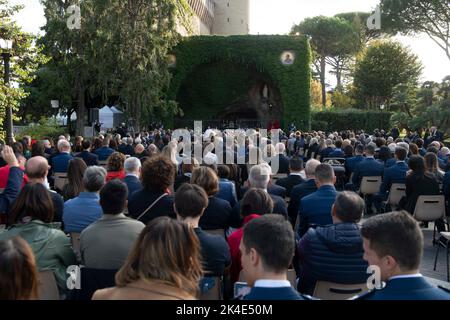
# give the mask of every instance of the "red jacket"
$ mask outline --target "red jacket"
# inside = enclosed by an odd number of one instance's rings
[[[115,179],[123,180],[125,177],[126,176],[125,171],[108,171],[107,174],[106,178],[106,182],[108,182]]]
[[[230,270],[230,275],[232,283],[238,282],[239,278],[239,274],[242,269],[241,262],[241,254],[239,248],[243,235],[243,229],[246,224],[250,221],[261,216],[256,214],[252,214],[245,217],[244,220],[243,226],[232,233],[228,238],[228,242],[230,250],[232,263]]]
[[[5,166],[0,168],[0,189],[5,189],[7,184],[8,179],[10,170],[10,166],[8,165]],[[21,187],[23,187],[27,182],[28,184],[28,178],[25,174],[23,180]],[[20,168],[23,172],[25,169],[24,167],[20,167]]]

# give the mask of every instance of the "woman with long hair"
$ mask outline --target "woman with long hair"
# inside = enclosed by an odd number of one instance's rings
[[[124,265],[116,275],[116,287],[96,291],[92,300],[195,300],[198,294],[198,285],[203,275],[201,260],[200,243],[193,229],[184,223],[167,217],[160,217],[151,221],[141,233],[127,259]]]
[[[36,263],[32,250],[28,244],[20,237],[14,237],[6,240],[0,241],[0,300],[34,300],[38,298],[38,279]]]
[[[79,158],[75,158],[71,160],[70,159],[67,174],[68,179],[68,183],[64,186],[62,194],[65,201],[75,198],[83,191],[83,177],[84,173],[87,168],[87,166],[83,159]]]
[[[440,169],[437,155],[431,152],[427,152],[424,157],[425,171],[428,175],[434,178],[438,183],[442,183],[444,178],[445,172]]]
[[[49,192],[44,185],[39,183],[35,184],[27,184],[21,191],[9,213],[11,225],[6,232],[0,233],[0,240],[9,239],[20,235],[30,246],[36,259],[38,270],[53,270],[59,290],[61,294],[66,293],[67,287],[66,282],[67,276],[66,271],[67,267],[76,263],[76,258],[71,246],[70,240],[61,230],[55,229],[52,224],[54,213],[54,206]]]

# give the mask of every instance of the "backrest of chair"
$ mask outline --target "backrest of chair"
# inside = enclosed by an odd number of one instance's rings
[[[343,300],[348,299],[368,291],[367,285],[366,283],[358,284],[340,284],[331,282],[323,281],[317,281],[316,284],[313,296],[320,299],[325,300]]]
[[[442,195],[438,195],[436,196],[419,196],[417,200],[415,209],[414,214],[414,218],[419,221],[423,221],[428,222],[435,221],[445,216],[445,197]]]
[[[406,195],[406,188],[405,184],[392,184],[391,188],[390,189],[388,203],[392,206],[398,206],[400,201],[402,197]]]
[[[56,190],[63,190],[64,186],[68,183],[67,173],[54,173],[54,178],[55,178],[54,182],[54,186]]]
[[[382,177],[380,176],[377,176],[373,177],[363,177],[361,182],[360,191],[362,194],[367,195],[378,193],[382,182]]]
[[[225,230],[223,229],[215,229],[213,230],[204,230],[206,233],[214,235],[219,235],[224,238],[225,238]]]
[[[42,300],[60,300],[59,293],[56,281],[54,274],[52,270],[46,270],[44,271],[40,271],[39,274],[38,285],[38,289],[39,299]]]
[[[214,286],[211,288],[206,292],[201,294],[199,300],[222,300],[222,292],[221,281],[220,277],[214,277]]]

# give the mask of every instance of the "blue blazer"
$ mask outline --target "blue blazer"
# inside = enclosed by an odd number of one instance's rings
[[[331,158],[345,158],[345,156],[344,152],[340,149],[335,149],[335,150],[330,153],[329,153],[328,157]]]
[[[127,185],[128,189],[128,200],[130,200],[132,194],[137,191],[142,189],[143,188],[141,183],[139,179],[136,177],[132,175],[127,175],[123,180],[126,185]]]
[[[397,159],[391,158],[389,160],[388,158],[385,162],[381,160],[378,160],[379,162],[383,164],[385,168],[389,168],[395,165],[397,161],[395,160]]]
[[[323,226],[333,224],[331,213],[331,210],[337,196],[337,192],[334,186],[322,186],[314,193],[309,195],[302,199],[300,203],[299,213],[300,225],[299,223],[298,236],[301,238],[308,230],[312,225]]]
[[[253,287],[248,295],[247,295],[242,299],[247,300],[304,300],[306,299],[295,290],[291,287],[266,288],[264,287]]]
[[[384,165],[373,158],[366,158],[358,164],[357,165],[353,176],[352,183],[357,187],[359,187],[362,179],[364,177],[383,176],[384,169]]]
[[[73,159],[73,156],[67,153],[60,153],[52,158],[51,166],[52,168],[52,172],[62,173],[67,172],[69,163],[69,161]]]
[[[314,179],[311,179],[294,187],[291,192],[289,205],[288,206],[288,214],[291,221],[294,226],[298,215],[300,205],[300,201],[305,197],[317,191],[317,187]]]
[[[113,153],[114,153],[114,150],[108,147],[104,146],[94,151],[95,154],[98,155],[99,161],[103,161],[107,160],[109,156]]]
[[[357,155],[357,156],[349,158],[346,161],[345,166],[347,174],[349,175],[354,172],[358,163],[359,163],[365,159],[364,156],[361,155]]]
[[[385,169],[383,178],[383,182],[380,188],[380,193],[384,196],[386,196],[388,192],[389,192],[392,185],[393,184],[397,183],[401,184],[405,184],[406,174],[408,170],[408,164],[407,166],[405,162],[398,162],[393,166],[386,169]]]
[[[394,279],[387,282],[385,288],[378,290],[374,290],[368,293],[359,296],[355,299],[368,300],[450,300],[450,293],[444,290],[434,286],[427,282],[425,278],[421,277],[415,277],[411,278]]]
[[[229,202],[231,207],[235,206],[237,202],[237,196],[234,183],[226,179],[220,179],[219,182],[219,191],[216,195],[216,197],[220,198]]]
[[[95,154],[87,151],[83,151],[78,154],[75,156],[83,159],[87,166],[97,166],[98,164],[98,156]]]

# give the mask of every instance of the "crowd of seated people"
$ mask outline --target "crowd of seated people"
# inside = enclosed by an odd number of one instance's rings
[[[211,279],[220,279],[225,299],[234,298],[232,286],[244,279],[250,290],[250,294],[236,298],[263,300],[268,299],[301,300],[310,298],[317,283],[323,281],[345,284],[365,283],[369,275],[366,271],[368,265],[379,265],[387,287],[358,298],[396,299],[395,292],[403,299],[450,299],[444,290],[433,287],[418,275],[423,245],[422,226],[412,218],[418,197],[425,195],[444,195],[448,204],[450,197],[449,149],[439,141],[415,135],[399,138],[380,130],[370,136],[362,131],[330,132],[292,132],[273,146],[265,147],[268,156],[257,153],[256,164],[248,161],[260,142],[270,143],[270,137],[264,137],[254,130],[254,136],[245,138],[245,147],[230,148],[227,141],[239,139],[238,135],[212,133],[201,142],[192,134],[192,150],[199,146],[203,152],[203,160],[180,152],[170,130],[155,130],[122,137],[117,134],[106,134],[90,139],[77,136],[72,146],[69,136],[61,136],[54,142],[49,139],[34,142],[30,136],[11,147],[3,146],[0,163],[7,169],[0,177],[4,191],[0,195],[0,211],[6,230],[0,233],[0,255],[7,261],[17,260],[17,266],[26,272],[27,286],[17,279],[4,278],[12,271],[0,260],[0,284],[6,288],[18,287],[14,294],[0,288],[0,297],[7,299],[39,299],[36,287],[38,272],[53,270],[61,299],[72,298],[67,290],[67,267],[76,264],[90,270],[113,272],[115,280],[107,285],[94,288],[93,299],[197,299],[210,290]],[[377,193],[363,199],[359,191],[364,177],[380,177],[381,185]],[[392,184],[405,184],[405,194],[396,208],[385,209]],[[62,190],[56,189],[55,174],[66,174],[67,180]],[[244,163],[221,164],[220,155],[229,155],[232,160],[245,159]],[[436,222],[439,232],[447,229],[446,217]],[[287,275],[294,268],[297,284],[290,283]],[[409,296],[403,291],[409,284],[418,290]],[[359,224],[364,212],[369,215],[378,214]],[[381,213],[396,209],[405,211],[394,213]],[[405,242],[412,243],[407,251]],[[2,251],[15,252],[6,256]]]

